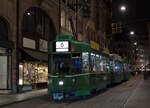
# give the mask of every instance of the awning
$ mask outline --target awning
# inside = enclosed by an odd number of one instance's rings
[[[14,46],[13,42],[9,41],[0,41],[0,47],[11,49],[15,48],[14,47]]]
[[[35,61],[42,62],[48,62],[48,54],[46,53],[44,53],[37,51],[26,49],[21,49],[22,55],[22,60],[26,61],[30,61],[37,62]]]

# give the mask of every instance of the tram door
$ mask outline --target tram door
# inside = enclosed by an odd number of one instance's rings
[[[7,87],[7,56],[0,56],[0,89],[6,89]]]

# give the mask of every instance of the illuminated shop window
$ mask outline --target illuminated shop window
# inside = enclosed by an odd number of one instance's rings
[[[41,65],[29,63],[23,63],[19,65],[19,85],[33,85],[39,83],[47,83],[48,81],[48,66],[46,65]]]

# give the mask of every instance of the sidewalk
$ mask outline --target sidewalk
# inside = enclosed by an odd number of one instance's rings
[[[37,97],[42,96],[47,94],[47,89],[42,89],[40,90],[35,90],[27,92],[16,94],[10,94],[4,95],[0,95],[0,106],[6,105],[19,102],[31,99]]]

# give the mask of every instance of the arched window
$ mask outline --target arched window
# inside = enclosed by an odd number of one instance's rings
[[[4,18],[0,17],[0,40],[3,41],[7,41],[8,39],[8,24],[6,20]]]
[[[56,32],[52,22],[51,20],[45,12],[39,8],[34,8],[36,7],[32,8],[31,8],[27,10],[24,14],[22,24],[22,32],[23,36],[26,36],[32,39],[36,39],[41,38],[45,40],[51,40],[55,39]]]

